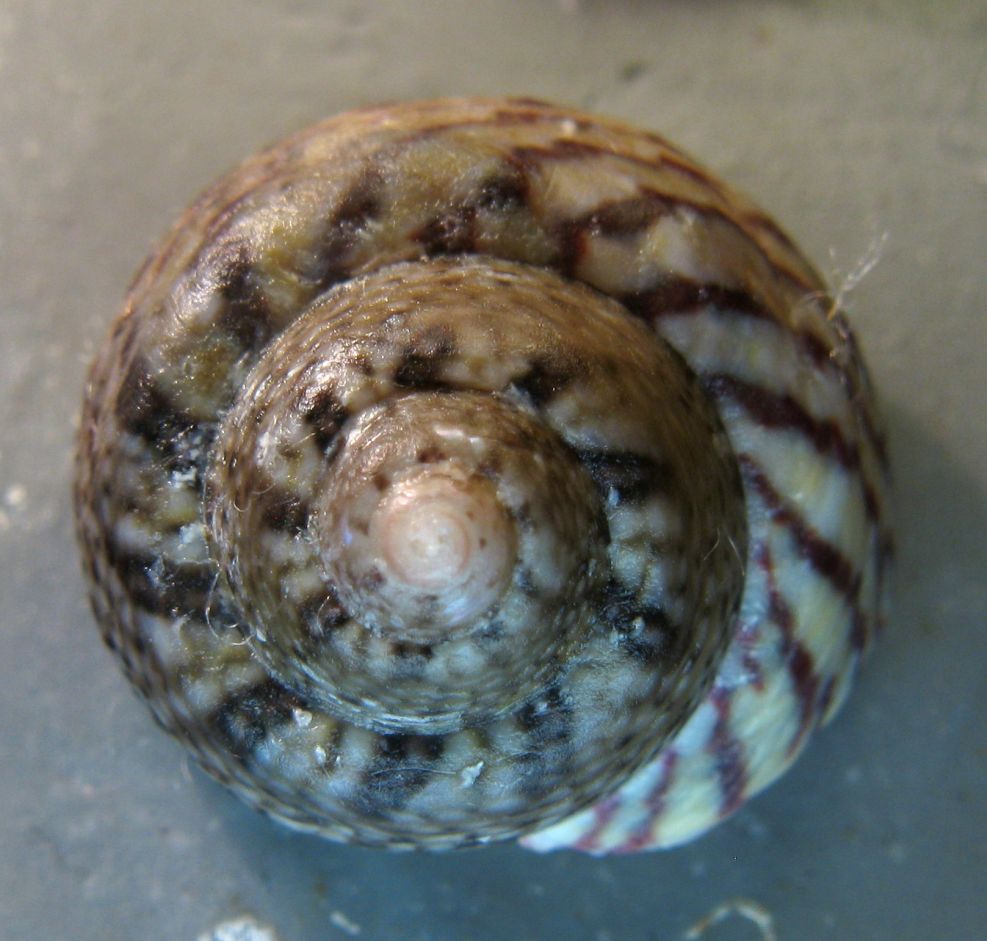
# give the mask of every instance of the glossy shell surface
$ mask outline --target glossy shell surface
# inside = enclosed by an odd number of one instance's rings
[[[519,836],[529,848],[621,852],[675,845],[703,832],[777,777],[844,700],[859,659],[881,624],[890,539],[886,518],[887,459],[867,377],[848,326],[813,269],[774,222],[660,137],[597,117],[526,100],[458,99],[367,109],[331,119],[252,158],[202,195],[140,272],[89,377],[79,439],[76,511],[94,609],[105,639],[163,726],[188,745],[205,769],[252,804],[295,827],[366,845],[451,847]]]

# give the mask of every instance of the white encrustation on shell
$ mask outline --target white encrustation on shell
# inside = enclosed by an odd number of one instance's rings
[[[105,639],[161,723],[191,749],[204,768],[250,803],[294,827],[368,845],[442,848],[520,837],[526,846],[616,853],[676,844],[703,832],[777,777],[844,700],[857,663],[881,624],[890,539],[886,518],[887,456],[864,367],[842,312],[833,310],[822,282],[775,223],[660,137],[600,118],[527,100],[456,99],[366,109],[331,119],[252,158],[204,193],[142,269],[89,377],[78,448],[76,516],[94,608]]]

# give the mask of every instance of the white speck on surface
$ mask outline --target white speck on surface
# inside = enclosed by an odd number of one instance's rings
[[[484,766],[484,762],[482,760],[474,764],[466,767],[460,771],[460,782],[463,788],[469,788],[473,786]]]
[[[196,522],[183,525],[179,531],[178,544],[184,549],[196,546],[205,540],[205,528],[201,522]]]
[[[263,463],[267,463],[270,459],[274,447],[276,443],[270,431],[264,431],[259,437],[257,443],[257,452],[260,459]]]
[[[306,728],[312,723],[312,714],[306,710],[297,707],[293,709],[293,719],[296,725],[302,728]]]
[[[176,470],[171,473],[171,485],[177,489],[182,488],[189,484],[193,483],[196,479],[198,471],[194,467],[190,467],[184,470]]]
[[[251,917],[245,916],[221,923],[198,937],[197,941],[280,941],[273,929],[262,925]]]
[[[335,910],[330,913],[329,919],[331,923],[345,933],[353,937],[360,935],[362,929],[359,925],[351,920],[342,911]]]

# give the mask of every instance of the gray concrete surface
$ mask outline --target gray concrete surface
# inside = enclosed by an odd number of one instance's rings
[[[90,941],[195,939],[226,919],[251,915],[286,941],[322,939],[676,941],[716,906],[739,896],[769,911],[779,938],[974,941],[986,938],[987,828],[987,588],[987,322],[984,248],[987,241],[987,9],[982,2],[755,0],[495,0],[399,2],[180,0],[176,2],[5,0],[0,13],[0,938]],[[193,194],[240,157],[291,129],[350,106],[386,99],[478,92],[531,94],[598,109],[661,130],[763,202],[840,285],[886,232],[879,262],[846,299],[885,402],[898,481],[899,545],[896,614],[847,708],[788,777],[707,839],[669,853],[598,861],[566,853],[540,857],[509,846],[457,856],[382,855],[291,834],[252,814],[189,766],[178,746],[159,733],[96,638],[78,572],[69,505],[71,438],[84,367],[146,250]],[[705,941],[756,939],[754,923],[736,914],[707,929]]]

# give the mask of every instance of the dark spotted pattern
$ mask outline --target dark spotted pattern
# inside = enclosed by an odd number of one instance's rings
[[[303,412],[303,418],[310,428],[320,451],[326,452],[346,420],[348,412],[338,400],[332,390],[322,388],[311,404]]]
[[[638,598],[636,593],[621,583],[612,579],[605,586],[600,602],[601,619],[611,630],[618,634],[621,647],[634,657],[647,665],[656,666],[665,658],[678,655],[672,650],[683,641],[673,622],[659,605],[644,602]]]
[[[612,492],[618,503],[640,501],[656,492],[660,492],[667,483],[670,470],[659,462],[644,455],[632,453],[581,449],[576,452],[605,498]]]
[[[402,351],[393,379],[397,385],[407,389],[428,390],[445,388],[445,384],[440,379],[443,367],[455,350],[450,334],[443,329],[429,330],[420,335]]]
[[[575,364],[563,362],[556,358],[544,356],[535,356],[530,360],[524,373],[512,380],[510,388],[523,394],[535,409],[543,409],[557,394],[565,389],[577,376],[578,370]]]
[[[379,172],[376,168],[368,165],[362,172],[357,183],[347,191],[325,226],[323,235],[314,254],[318,267],[308,275],[322,290],[348,277],[351,256],[364,230],[381,212],[383,208],[379,194],[382,182]]]
[[[476,199],[476,205],[479,210],[494,214],[506,214],[526,208],[529,199],[527,178],[521,168],[508,165],[498,174],[483,182]]]
[[[198,424],[192,416],[174,405],[144,360],[138,356],[130,365],[116,400],[116,415],[122,430],[143,440],[171,467],[179,466],[188,450],[184,445],[200,432]]]
[[[272,486],[254,495],[253,502],[260,504],[263,524],[268,529],[296,534],[301,533],[307,528],[311,511],[305,500],[295,493],[283,490],[273,484]]]
[[[246,765],[252,761],[256,750],[266,739],[271,729],[290,721],[293,709],[301,707],[301,702],[272,678],[253,686],[228,694],[221,704],[205,721],[225,746],[237,762]]]
[[[372,816],[386,817],[389,812],[401,808],[424,788],[434,772],[430,770],[441,761],[444,750],[443,738],[436,736],[418,736],[396,734],[380,736],[377,740],[377,755],[366,771],[360,794],[360,810]]]
[[[143,553],[127,552],[119,544],[110,543],[108,550],[108,562],[114,569],[128,595],[135,603],[150,613],[176,618],[185,617],[197,617],[205,610],[209,594],[215,582],[215,572],[210,565],[182,566],[165,557]]]
[[[309,626],[310,633],[316,639],[321,639],[349,621],[349,616],[336,597],[331,593],[321,591],[318,595],[311,597],[300,605],[299,610],[300,620]]]
[[[255,355],[266,346],[274,334],[275,327],[271,320],[270,310],[258,275],[252,263],[248,249],[244,246],[239,246],[231,260],[221,269],[219,294],[223,302],[217,321],[218,327],[229,334],[238,346],[247,353]]]
[[[475,224],[476,220],[476,209],[472,206],[467,205],[454,208],[446,214],[432,218],[412,237],[422,245],[425,253],[429,256],[456,254],[470,251],[476,242]]]

